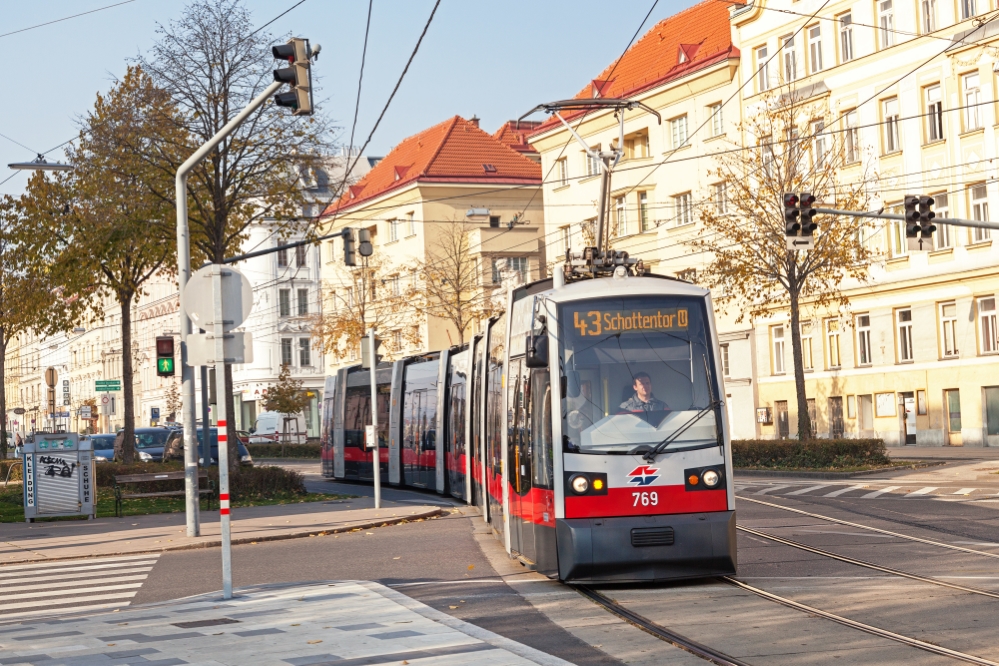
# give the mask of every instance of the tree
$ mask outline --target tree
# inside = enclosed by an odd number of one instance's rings
[[[489,295],[480,286],[476,260],[472,252],[470,240],[471,227],[462,221],[452,221],[443,225],[425,261],[418,262],[417,271],[420,278],[420,288],[411,290],[412,303],[418,313],[445,320],[454,327],[458,335],[458,344],[464,344],[466,332],[471,325],[489,317],[493,312]]]
[[[739,127],[741,135],[757,142],[757,146],[718,155],[709,177],[726,187],[724,209],[717,204],[700,210],[705,231],[690,243],[696,249],[707,252],[711,259],[698,280],[712,289],[721,308],[736,305],[739,309],[737,321],[770,317],[780,309],[789,308],[799,435],[803,440],[814,434],[807,407],[800,329],[802,307],[817,311],[849,303],[840,286],[846,278],[866,282],[870,250],[862,235],[862,227],[851,217],[817,215],[814,249],[802,252],[787,250],[783,209],[783,193],[813,193],[823,207],[850,210],[866,210],[877,175],[871,171],[845,178],[841,172],[854,158],[846,150],[856,150],[856,135],[836,135],[824,133],[836,120],[824,101],[800,103],[793,92],[767,95]]]
[[[102,316],[107,298],[114,298],[120,313],[122,374],[125,442],[133,441],[135,424],[133,372],[135,352],[132,341],[132,304],[150,278],[159,271],[171,271],[176,250],[172,208],[155,191],[168,187],[171,179],[142,159],[134,147],[140,147],[147,154],[169,148],[169,144],[157,145],[154,137],[168,135],[177,125],[165,122],[176,115],[170,98],[138,67],[133,65],[105,96],[99,93],[93,109],[84,120],[77,146],[66,151],[76,169],[50,180],[39,172],[31,180],[24,198],[28,214],[40,227],[36,243],[44,254],[55,256],[51,273],[68,294],[78,295],[96,317]],[[130,464],[134,453],[133,446],[124,447],[123,461]]]
[[[303,388],[303,381],[292,379],[289,365],[283,364],[281,368],[277,382],[268,388],[264,404],[266,410],[288,415],[296,414],[305,410],[310,405],[310,398],[308,394]],[[288,437],[282,437],[282,458],[284,455],[284,446]],[[283,430],[283,434],[287,433],[286,426]]]
[[[310,216],[302,210],[308,203],[298,175],[321,167],[330,151],[329,125],[321,114],[302,119],[269,104],[252,114],[193,171],[189,178],[189,220],[192,242],[192,266],[204,259],[216,263],[238,252],[251,224],[266,218],[277,226],[279,237],[309,230]],[[180,19],[158,27],[159,39],[139,61],[157,85],[168,91],[180,112],[177,128],[155,139],[172,145],[170,150],[148,155],[150,162],[173,178],[180,164],[224,126],[273,81],[270,33],[254,30],[250,14],[240,0],[208,0],[187,5]],[[224,396],[227,414],[234,415],[232,365],[224,364]],[[236,438],[229,438],[230,460],[237,464]],[[160,194],[167,200],[174,201],[173,180]]]
[[[329,355],[336,361],[352,358],[359,349],[360,340],[371,326],[375,326],[383,343],[383,352],[389,356],[400,356],[406,345],[419,343],[419,332],[413,325],[415,310],[411,301],[410,289],[404,289],[401,284],[403,278],[398,271],[390,268],[375,259],[368,259],[365,266],[344,267],[337,278],[324,281],[323,288],[324,300],[322,313],[312,317],[310,322],[311,334],[323,353]],[[390,332],[399,332],[399,345],[394,339]]]
[[[167,391],[166,397],[167,421],[174,422],[181,410],[182,406],[182,401],[179,389],[179,385],[177,381],[172,381]]]

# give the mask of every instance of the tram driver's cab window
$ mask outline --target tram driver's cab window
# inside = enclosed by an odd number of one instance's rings
[[[703,301],[694,297],[644,296],[571,302],[563,306],[559,317],[563,378],[563,451],[578,453],[642,453],[672,438],[668,448],[717,443],[715,406],[717,381],[712,379],[710,391],[708,377],[716,378],[717,370],[705,326],[706,314]]]

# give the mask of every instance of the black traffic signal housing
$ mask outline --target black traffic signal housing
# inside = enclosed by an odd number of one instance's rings
[[[934,231],[936,231],[936,226],[930,222],[935,217],[935,213],[931,209],[934,203],[933,197],[923,195],[919,197],[918,204],[918,211],[920,230],[920,237],[923,239],[931,239]]]
[[[369,370],[372,366],[370,350],[370,340],[369,336],[365,336],[360,339],[361,347],[361,367]],[[383,355],[379,353],[382,341],[379,337],[375,336],[375,368],[381,362]]]
[[[801,226],[799,220],[800,212],[798,208],[798,195],[786,192],[783,196],[783,204],[785,227],[785,235],[789,237],[797,236]]]
[[[157,365],[157,376],[175,376],[175,348],[173,336],[156,336],[156,343]]]
[[[816,199],[811,193],[802,193],[799,199],[799,203],[801,236],[811,236],[818,226],[813,220],[814,217],[817,213],[813,206]]]
[[[362,256],[367,257],[373,255],[373,246],[371,240],[371,233],[369,229],[359,229],[358,231],[359,251]]]
[[[349,228],[344,228],[341,232],[341,236],[343,240],[344,248],[344,262],[346,266],[356,266],[356,260],[355,243],[353,229]]]
[[[313,111],[313,104],[311,80],[311,63],[312,51],[308,40],[300,38],[293,38],[285,44],[272,47],[272,53],[275,59],[288,61],[291,66],[273,71],[275,81],[287,83],[292,87],[290,91],[276,94],[274,98],[276,105],[293,109],[293,115],[311,115]]]
[[[920,215],[918,208],[921,199],[915,195],[906,195],[903,202],[904,208],[904,216],[905,232],[906,238],[917,238],[921,232]]]

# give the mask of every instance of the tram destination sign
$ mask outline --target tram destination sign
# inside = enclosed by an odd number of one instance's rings
[[[121,392],[121,380],[95,380],[95,388],[96,392]]]
[[[689,319],[688,310],[684,308],[673,308],[669,309],[611,310],[575,311],[573,324],[580,337],[590,337],[630,331],[641,332],[667,332],[687,329]]]

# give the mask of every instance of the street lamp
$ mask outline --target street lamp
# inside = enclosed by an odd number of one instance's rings
[[[42,154],[38,154],[35,160],[30,162],[12,163],[8,164],[8,167],[14,170],[29,170],[52,171],[69,171],[75,169],[74,165],[56,162],[48,163]]]
[[[490,209],[486,208],[470,208],[466,213],[466,218],[473,220],[479,220],[488,219],[490,215]]]

